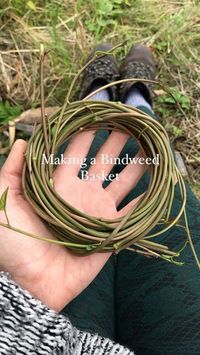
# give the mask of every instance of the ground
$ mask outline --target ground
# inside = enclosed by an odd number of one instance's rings
[[[84,63],[88,53],[94,45],[100,42],[110,42],[114,45],[122,44],[115,52],[119,61],[123,59],[131,46],[135,43],[143,43],[152,49],[157,65],[157,79],[162,83],[163,87],[156,87],[155,111],[159,114],[177,150],[181,153],[189,175],[188,179],[195,193],[200,197],[200,122],[199,118],[200,106],[199,96],[200,82],[200,1],[180,0],[173,1],[147,0],[48,0],[37,0],[28,1],[18,0],[0,0],[0,140],[0,154],[3,153],[7,140],[5,129],[1,124],[18,116],[21,111],[40,106],[39,65],[40,48],[41,44],[49,51],[45,63],[45,102],[46,106],[62,105],[70,84],[75,75]],[[173,93],[176,103],[169,93],[169,89]],[[5,157],[1,154],[0,161]]]

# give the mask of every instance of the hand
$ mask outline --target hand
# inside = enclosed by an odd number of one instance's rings
[[[27,237],[6,228],[0,226],[0,270],[9,272],[13,279],[37,298],[54,310],[59,311],[89,285],[109,258],[110,253],[97,253],[87,256],[79,256],[72,253],[64,247]],[[77,177],[78,166],[73,165],[69,166],[64,165],[57,168],[54,175],[55,188],[61,196],[74,206],[91,215],[107,218],[116,218],[127,212],[131,206],[135,204],[137,200],[133,201],[118,213],[116,207],[120,201],[135,184],[144,171],[139,165],[137,170],[132,166],[127,166],[121,174],[120,184],[113,181],[105,191],[98,180],[94,182],[82,181]],[[11,226],[25,230],[34,234],[54,238],[46,227],[25,199],[22,192],[21,179],[22,169],[24,160],[23,155],[26,149],[26,142],[18,139],[14,145],[9,156],[0,172],[0,195],[9,187],[6,209]],[[64,155],[84,156],[93,138],[92,132],[83,132],[75,137],[67,149]],[[101,149],[100,153],[104,150],[108,155],[111,150],[114,157],[118,155],[128,137],[124,134],[113,133]],[[0,214],[0,223],[7,223],[3,210]],[[98,164],[92,167],[91,171],[96,172],[102,167]],[[106,171],[110,170],[108,166],[104,166]],[[78,144],[81,140],[81,148]]]
[[[139,198],[134,199],[124,208],[118,212],[117,207],[130,190],[134,187],[146,170],[146,166],[138,164],[133,165],[129,164],[120,174],[117,179],[112,181],[105,190],[102,186],[103,181],[96,177],[101,177],[102,171],[106,177],[113,167],[111,158],[106,160],[104,165],[102,157],[106,155],[113,158],[118,157],[123,147],[129,138],[129,136],[120,132],[113,132],[99,150],[95,158],[95,164],[91,165],[86,179],[82,180],[77,176],[80,169],[80,162],[86,157],[93,140],[95,132],[91,130],[78,134],[72,139],[65,152],[64,156],[64,160],[68,162],[73,159],[78,164],[63,164],[58,166],[53,175],[54,181],[54,186],[57,192],[69,203],[78,209],[96,217],[103,217],[109,219],[114,219],[123,216],[133,206],[138,202]],[[142,148],[137,154],[137,158],[145,156]]]

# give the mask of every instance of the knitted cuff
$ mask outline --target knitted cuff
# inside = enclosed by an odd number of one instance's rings
[[[76,336],[77,332],[72,326],[69,320],[62,316],[57,314],[52,310],[50,310],[38,300],[34,299],[29,293],[17,285],[14,281],[10,279],[9,274],[0,272],[0,355],[23,354],[35,354],[39,355],[60,354],[74,354],[74,348],[76,345]]]

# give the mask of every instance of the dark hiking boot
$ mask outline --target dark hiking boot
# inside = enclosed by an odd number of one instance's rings
[[[103,86],[119,79],[119,72],[116,61],[113,55],[109,54],[102,54],[92,61],[86,68],[83,73],[83,76],[81,90],[79,98],[82,99],[91,93],[91,89],[95,84]],[[92,58],[95,52],[100,51],[106,52],[112,49],[112,45],[108,44],[100,44],[91,52],[87,60],[87,62]],[[117,100],[117,89],[115,85],[108,88],[110,96],[110,100],[115,101]]]
[[[121,102],[125,102],[127,95],[129,91],[133,86],[140,90],[141,93],[144,97],[147,102],[152,106],[152,100],[153,96],[152,83],[143,82],[142,79],[155,80],[155,65],[154,61],[153,56],[150,49],[143,45],[138,44],[133,46],[127,55],[120,68],[120,79],[129,79],[133,78],[142,80],[138,82],[131,81],[133,82],[122,83],[120,86],[120,98]]]

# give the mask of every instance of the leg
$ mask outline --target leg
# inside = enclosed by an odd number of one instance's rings
[[[128,251],[121,252],[117,258],[116,289],[116,320],[117,324],[116,331],[117,341],[135,350],[138,355],[157,355],[178,354],[182,355],[191,354],[195,355],[199,354],[200,342],[199,337],[200,333],[199,326],[200,298],[200,282],[199,273],[189,246],[184,250],[183,259],[185,262],[185,266],[176,266],[161,260],[148,259],[142,256],[135,255]],[[198,254],[200,254],[200,245],[199,216],[200,204],[187,185],[187,211],[189,224],[192,237]],[[184,232],[181,228],[175,227],[160,237],[161,243],[169,239],[173,244],[174,249],[179,249],[183,243],[184,236]],[[175,213],[180,203],[180,194],[176,190],[173,212]],[[127,327],[120,327],[124,323]]]
[[[68,316],[74,325],[81,329],[92,333],[96,332],[103,336],[115,340],[115,319],[114,296],[115,274],[115,258],[113,255],[92,283],[75,299],[68,305],[65,308],[62,313]],[[114,59],[110,56],[104,56],[99,63],[98,59],[91,63],[85,73],[80,98],[82,99],[90,93],[93,92],[105,84],[108,78],[112,81],[113,77],[118,71]],[[99,131],[95,137],[92,145],[88,154],[88,158],[94,157],[100,147],[109,135],[107,131]],[[115,89],[105,90],[91,96],[90,100],[105,100],[114,99]],[[94,50],[106,51],[112,48],[108,45],[101,45]],[[108,73],[106,72],[108,65],[112,68],[112,73]],[[105,73],[104,74],[105,80],[102,80],[102,69]],[[65,150],[66,146],[61,148]],[[101,69],[99,73],[97,72]]]
[[[178,354],[183,355],[190,354],[195,355],[199,354],[200,344],[199,336],[200,288],[200,282],[199,273],[189,246],[184,250],[182,259],[186,262],[184,266],[176,266],[168,263],[162,260],[148,259],[142,256],[134,254],[128,251],[123,251],[117,256],[116,277],[116,331],[117,341],[135,350],[136,354],[141,355],[157,355]],[[187,187],[187,213],[191,234],[198,254],[200,255],[200,246],[199,217],[200,203],[193,194],[188,185]],[[183,244],[185,236],[185,232],[182,228],[174,227],[160,237],[160,242],[170,241],[173,247],[178,250]],[[172,215],[175,214],[181,202],[180,194],[177,187],[173,206]],[[148,185],[148,178],[143,178],[143,185],[140,184],[139,193]],[[134,146],[129,145],[128,150],[131,151]],[[144,110],[149,111],[148,107]],[[152,114],[151,110],[147,113]]]

